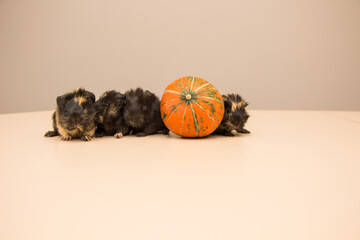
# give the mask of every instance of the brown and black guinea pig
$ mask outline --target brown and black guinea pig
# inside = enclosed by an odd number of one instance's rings
[[[90,141],[96,130],[96,117],[95,98],[94,94],[82,88],[77,89],[56,98],[57,107],[52,117],[53,121],[53,131],[48,131],[45,135],[45,137],[61,136],[61,140],[65,141],[69,141],[73,138],[79,138],[84,141]]]
[[[251,132],[243,128],[248,119],[249,115],[246,110],[248,103],[243,100],[240,95],[232,93],[234,94],[222,95],[224,101],[225,109],[224,116],[220,125],[215,131],[214,134],[222,135],[227,136],[235,136],[232,132],[234,130],[239,133],[248,134]]]
[[[124,119],[125,126],[132,134],[136,134],[136,136],[145,136],[153,134],[161,133],[165,135],[170,133],[164,124],[161,118],[160,109],[160,101],[158,97],[153,93],[147,90],[145,91],[140,88],[128,90],[125,94]]]
[[[126,124],[123,116],[125,100],[125,95],[119,92],[112,90],[113,91],[108,91],[102,94],[99,99],[95,103],[98,114],[98,123],[95,135],[97,137],[101,137],[105,135],[108,136],[113,136],[116,138],[121,138],[125,135],[129,134],[129,129]]]

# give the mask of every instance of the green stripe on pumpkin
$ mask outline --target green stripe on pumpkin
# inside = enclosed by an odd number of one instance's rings
[[[169,118],[167,119],[168,121],[174,112],[175,112],[176,108],[183,104],[185,102],[182,102],[176,105],[173,105],[171,109],[169,114],[168,115],[165,111],[162,118],[163,120],[167,117]]]
[[[192,102],[190,102],[190,106],[191,108],[194,121],[195,129],[197,133],[196,137],[197,136],[198,138],[200,131],[199,126],[197,118],[197,114],[196,116],[194,109],[192,105]]]
[[[182,123],[180,131],[180,135],[182,133],[183,125],[184,125],[184,121],[186,116],[186,112],[187,110],[188,104],[186,104],[186,107],[185,107],[183,116]]]
[[[167,105],[170,101],[179,100],[175,98],[174,99],[170,99],[167,101],[161,104],[161,106]]]
[[[196,78],[194,77],[192,77],[191,84],[189,91],[192,91],[193,85],[196,80]]]
[[[211,84],[209,83],[207,83],[199,87],[195,90],[194,91],[194,92],[198,92],[200,89],[205,87]]]
[[[203,100],[201,100],[202,102],[210,106],[210,110],[212,114],[215,113],[216,110],[215,109],[214,105],[211,103],[207,101]]]
[[[222,102],[219,98],[215,97],[209,97],[201,96],[197,98],[202,99],[209,99],[214,100],[220,103],[221,103],[222,106],[224,103],[223,104],[223,100]]]
[[[163,92],[167,93],[171,93],[180,94],[182,93],[172,90],[166,90]]]
[[[212,119],[215,124],[216,122],[213,116],[212,117],[212,113],[209,112],[200,105],[197,101],[192,101],[195,103],[205,112],[207,113],[208,117]]]

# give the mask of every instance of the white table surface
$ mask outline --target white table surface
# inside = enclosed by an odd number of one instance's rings
[[[106,137],[87,142],[76,141],[62,142],[59,137],[43,138],[44,133],[51,128],[51,111],[0,115],[0,240],[74,240],[84,239],[188,240],[277,239],[360,240],[360,112],[296,111],[268,111],[252,110],[247,127],[251,134],[232,137],[213,136],[202,139],[183,139],[172,135],[168,136],[158,135],[141,138],[131,136],[118,139]]]

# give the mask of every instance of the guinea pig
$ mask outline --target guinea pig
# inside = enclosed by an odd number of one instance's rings
[[[129,127],[125,123],[123,116],[123,113],[125,101],[125,95],[119,92],[112,90],[113,91],[108,91],[101,95],[99,99],[95,103],[97,109],[98,115],[97,120],[98,118],[98,122],[97,129],[95,135],[97,137],[101,137],[105,135],[109,136],[113,135],[116,138],[121,138],[125,135],[129,134]]]
[[[243,128],[249,117],[249,116],[246,110],[248,103],[243,100],[240,95],[232,93],[234,94],[222,95],[224,102],[225,109],[224,116],[220,125],[215,131],[214,134],[222,135],[227,136],[235,136],[231,131],[235,130],[239,133],[247,134],[251,132]]]
[[[61,140],[65,141],[69,141],[73,138],[79,138],[84,141],[90,141],[96,130],[96,117],[95,98],[94,94],[82,88],[77,89],[56,98],[57,107],[52,117],[53,121],[53,131],[48,131],[45,135],[45,137],[61,136]]]
[[[147,90],[145,92],[142,88],[138,88],[134,90],[132,89],[125,93],[125,97],[124,118],[126,124],[132,132],[131,134],[136,134],[136,136],[146,136],[151,134],[155,134],[160,132],[165,135],[170,133],[164,124],[161,118],[160,109],[160,102],[158,97],[154,94]]]

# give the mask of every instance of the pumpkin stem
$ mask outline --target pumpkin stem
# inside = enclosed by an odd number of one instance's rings
[[[187,94],[186,97],[187,100],[191,100],[192,97],[191,94]]]

